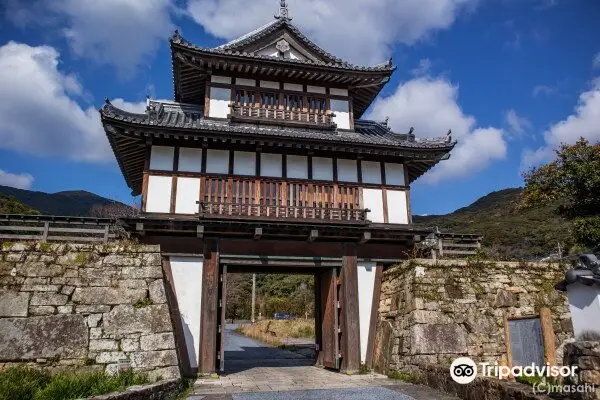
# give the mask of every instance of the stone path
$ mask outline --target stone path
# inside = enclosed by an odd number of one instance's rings
[[[276,348],[234,333],[232,329],[227,329],[226,337],[225,373],[218,379],[198,379],[188,400],[226,400],[325,399],[338,400],[342,399],[355,400],[370,398],[384,400],[455,400],[429,388],[403,383],[379,374],[357,375],[350,376],[315,367],[313,360],[296,353]]]

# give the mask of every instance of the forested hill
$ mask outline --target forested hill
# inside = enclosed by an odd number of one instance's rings
[[[0,193],[6,200],[11,199],[17,200],[28,208],[38,211],[40,214],[62,216],[102,216],[100,215],[94,215],[94,209],[100,207],[111,205],[116,205],[127,208],[124,204],[97,195],[86,191],[66,191],[54,193],[48,193],[18,189],[0,185]],[[25,212],[17,212],[18,208],[11,208],[10,211],[1,211],[7,213],[27,213]]]
[[[442,231],[468,233],[478,233],[484,235],[484,244],[493,256],[504,258],[529,259],[544,257],[557,251],[557,245],[560,241],[563,246],[569,243],[568,223],[554,213],[554,207],[548,206],[525,210],[517,209],[519,197],[522,192],[522,188],[511,188],[488,194],[468,206],[446,215],[414,216],[415,225],[430,227],[438,226]]]

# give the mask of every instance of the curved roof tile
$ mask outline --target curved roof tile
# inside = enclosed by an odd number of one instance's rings
[[[411,134],[399,134],[392,131],[383,123],[365,120],[355,120],[355,131],[325,130],[241,123],[219,120],[205,119],[202,107],[197,105],[169,102],[149,101],[146,113],[138,114],[125,111],[114,106],[107,100],[105,105],[100,109],[101,116],[105,119],[137,125],[170,128],[176,128],[194,131],[206,131],[250,134],[264,136],[326,141],[342,143],[351,143],[403,148],[426,149],[451,149],[456,143],[445,138],[429,139],[425,140],[417,139]]]

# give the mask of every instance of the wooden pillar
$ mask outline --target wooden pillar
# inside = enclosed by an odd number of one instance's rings
[[[544,345],[544,356],[545,362],[551,365],[556,365],[556,342],[555,335],[553,327],[552,314],[549,308],[544,307],[540,309],[540,322],[541,326]]]
[[[199,374],[210,374],[215,372],[217,368],[217,350],[218,346],[217,338],[218,334],[217,330],[218,322],[218,297],[219,275],[219,242],[216,240],[206,240],[204,246],[204,258],[203,273],[201,323],[199,369]]]
[[[341,285],[340,290],[341,314],[340,326],[341,330],[341,352],[342,356],[341,369],[342,372],[350,373],[357,372],[360,366],[360,332],[359,315],[358,292],[357,260],[356,247],[351,245],[346,245],[344,252],[340,277],[340,281]]]

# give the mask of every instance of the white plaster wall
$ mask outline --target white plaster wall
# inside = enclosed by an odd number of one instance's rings
[[[363,195],[364,207],[372,211],[367,214],[367,218],[371,221],[375,223],[384,223],[383,200],[383,195],[381,189],[369,189],[363,188]]]
[[[339,129],[350,129],[351,125],[350,126],[350,121],[349,102],[345,100],[330,99],[331,108],[331,112],[335,113],[334,121]]]
[[[151,213],[169,213],[170,211],[171,194],[172,184],[172,177],[168,176],[149,176],[148,181],[148,187],[146,203],[146,212]]]
[[[357,160],[337,159],[338,177],[338,181],[345,182],[358,182]]]
[[[291,48],[289,52],[290,59],[300,60],[304,60],[306,59],[302,54],[298,52],[293,48]]]
[[[256,85],[256,81],[252,79],[240,78],[236,78],[236,85],[247,86],[255,87]]]
[[[189,178],[179,177],[177,180],[177,186],[175,210],[176,214],[196,214],[199,210],[199,206],[196,202],[199,200],[200,188],[200,178]]]
[[[230,77],[223,76],[211,75],[211,82],[225,84],[231,84],[232,82],[232,78]]]
[[[326,94],[326,89],[325,87],[315,86],[308,85],[307,88],[307,92],[312,93]]]
[[[231,89],[225,88],[211,87],[210,94],[210,100],[209,117],[218,118],[227,118],[230,112],[231,93]]]
[[[376,265],[375,263],[362,262],[359,263],[357,272],[358,278],[358,287],[360,339],[361,359],[362,364],[366,361],[366,357],[370,327],[371,311],[372,307],[375,281]]]
[[[270,177],[282,177],[282,154],[277,154],[261,153],[261,176]]]
[[[170,257],[170,263],[178,306],[182,320],[186,347],[190,362],[192,368],[198,368],[198,361],[200,345],[201,319],[201,310],[203,259],[199,257]]]
[[[409,224],[408,211],[408,202],[407,193],[404,191],[399,191],[387,190],[388,219],[388,223],[403,224]]]
[[[330,89],[330,93],[331,95],[340,96],[348,96],[349,94],[348,90],[347,89],[331,88]]]
[[[236,151],[234,155],[234,175],[245,175],[256,176],[256,153],[250,152],[238,152]]]
[[[361,161],[362,171],[362,175],[363,183],[377,184],[381,184],[381,165],[379,162],[369,161]]]
[[[287,157],[287,177],[297,179],[308,179],[308,157],[305,156],[289,155]]]
[[[276,45],[274,44],[260,50],[258,53],[258,55],[266,56],[271,57],[278,57],[279,53],[279,50],[276,49]]]
[[[389,163],[385,163],[386,179],[386,184],[391,185],[405,185],[405,181],[404,168],[402,164]]]
[[[303,85],[299,84],[284,83],[284,89],[287,90],[303,92]]]
[[[333,181],[333,159],[330,158],[314,157],[312,158],[313,176],[313,180],[318,180]]]
[[[150,169],[153,170],[158,170],[173,171],[174,147],[158,146],[152,146],[151,150]]]
[[[179,148],[179,161],[178,170],[182,172],[201,172],[202,162],[202,149],[198,148]]]
[[[279,89],[280,87],[280,86],[279,82],[269,81],[262,81],[261,79],[260,83],[260,87],[267,88],[275,89]]]
[[[567,285],[567,291],[569,302],[574,332],[575,339],[584,332],[589,331],[600,333],[600,287],[596,286],[589,287],[579,283]]]
[[[207,152],[207,159],[206,172],[208,173],[229,174],[229,151],[225,150],[220,150],[208,149]]]

